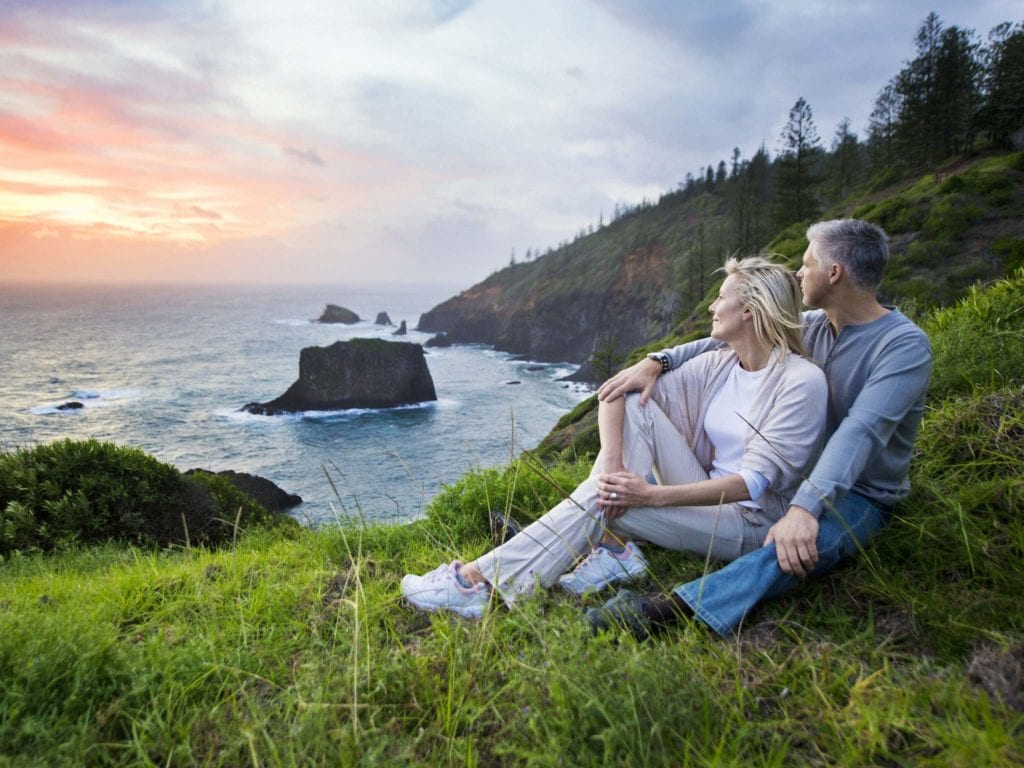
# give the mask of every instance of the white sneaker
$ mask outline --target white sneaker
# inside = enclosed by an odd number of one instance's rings
[[[449,564],[443,564],[422,576],[411,574],[404,576],[401,583],[401,592],[408,602],[418,609],[429,611],[448,610],[468,618],[481,618],[489,600],[489,587],[484,583],[479,583],[469,588],[463,587],[456,577],[456,571],[461,564],[457,560]]]
[[[647,567],[646,560],[633,542],[626,542],[625,551],[619,556],[602,546],[598,546],[570,573],[560,576],[559,583],[564,589],[577,595],[582,595],[589,590],[598,591],[611,584],[630,580],[645,573]]]

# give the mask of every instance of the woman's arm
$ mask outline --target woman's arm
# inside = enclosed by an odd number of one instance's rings
[[[631,507],[708,506],[750,500],[750,495],[746,482],[741,475],[736,474],[680,485],[653,485],[641,476],[628,472],[618,472],[598,476],[598,491],[607,516],[613,520]]]

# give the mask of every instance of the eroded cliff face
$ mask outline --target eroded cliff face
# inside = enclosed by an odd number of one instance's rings
[[[420,317],[418,327],[421,331],[446,333],[454,343],[488,343],[499,349],[539,361],[583,363],[591,357],[596,345],[609,344],[624,353],[667,333],[672,326],[679,295],[671,286],[668,250],[657,246],[643,248],[614,259],[606,258],[589,266],[586,253],[554,264],[541,261],[510,267],[435,307]]]

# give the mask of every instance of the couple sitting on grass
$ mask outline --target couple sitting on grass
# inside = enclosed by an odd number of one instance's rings
[[[625,589],[586,616],[595,630],[622,625],[641,638],[656,628],[688,618],[701,621],[722,636],[732,635],[755,606],[856,553],[887,523],[893,505],[909,491],[907,474],[931,368],[931,347],[923,331],[896,310],[879,304],[876,293],[888,255],[887,235],[878,227],[855,219],[816,223],[806,232],[809,243],[798,274],[760,257],[728,261],[719,297],[711,304],[712,337],[656,353],[609,379],[598,389],[601,450],[591,475],[565,500],[509,540],[471,563],[452,562],[422,576],[406,575],[400,588],[407,601],[421,610],[447,610],[469,617],[481,617],[495,591],[507,604],[535,588],[556,584],[577,595],[635,579],[647,571],[637,540],[731,563],[664,595],[641,595]],[[801,298],[812,311],[800,313]]]

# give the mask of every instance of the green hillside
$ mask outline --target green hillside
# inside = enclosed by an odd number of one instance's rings
[[[471,558],[488,549],[487,510],[501,507],[525,519],[544,511],[588,472],[587,461],[546,466],[526,455],[508,466],[471,472],[432,501],[425,520],[402,526],[341,524],[320,530],[238,525],[220,548],[76,543],[66,535],[55,552],[9,550],[0,566],[0,766],[487,765],[837,766],[1010,766],[1024,763],[1024,344],[1024,270],[1011,279],[970,293],[961,303],[928,318],[939,375],[920,435],[910,498],[897,509],[889,529],[857,561],[758,611],[734,641],[724,641],[692,623],[638,644],[629,634],[588,635],[577,600],[556,590],[489,613],[480,623],[416,612],[399,602],[399,578],[456,557]],[[698,575],[709,565],[701,558],[648,548],[652,576],[639,588],[662,589]],[[61,496],[61,485],[51,471],[20,479],[21,508]],[[120,488],[121,506],[128,509],[148,491]],[[12,504],[4,497],[0,530],[10,530]],[[103,465],[78,467],[102,486]],[[74,443],[53,450],[81,456]],[[144,470],[162,478],[166,471],[153,463]]]

